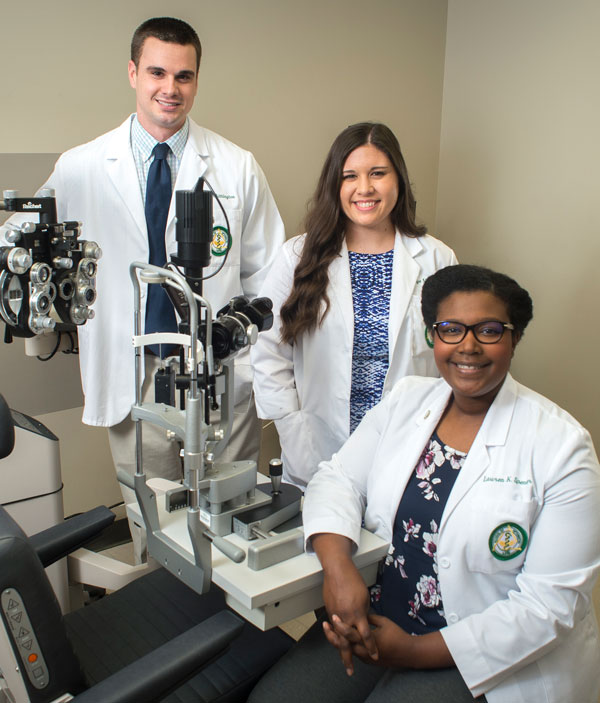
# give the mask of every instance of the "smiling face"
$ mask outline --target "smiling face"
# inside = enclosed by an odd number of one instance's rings
[[[197,60],[195,48],[190,44],[183,45],[169,42],[164,42],[154,37],[150,37],[145,40],[137,67],[133,61],[129,62],[128,73],[131,86],[135,89],[137,115],[141,125],[158,141],[163,142],[177,132],[183,125],[187,115],[192,107],[197,90],[198,80],[196,65]]]
[[[468,332],[464,340],[457,344],[447,344],[441,341],[436,333],[434,336],[434,357],[441,375],[452,388],[455,401],[459,404],[472,404],[473,400],[489,408],[509,370],[512,357],[518,339],[508,329],[496,344],[482,344],[476,340],[472,332]],[[486,321],[510,322],[505,303],[489,291],[473,291],[467,292],[457,291],[442,300],[437,309],[437,321],[452,321],[470,325]]]
[[[384,231],[394,230],[390,215],[396,204],[399,193],[398,176],[388,156],[371,144],[367,144],[353,150],[344,162],[340,198],[342,209],[349,221],[349,226]]]

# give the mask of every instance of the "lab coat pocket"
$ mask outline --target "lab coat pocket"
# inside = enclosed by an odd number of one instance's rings
[[[471,506],[469,524],[465,526],[467,537],[466,557],[470,570],[488,574],[500,572],[519,572],[526,557],[531,528],[537,507],[536,501],[506,500],[493,501],[482,500]]]
[[[209,269],[216,269],[222,265],[226,267],[239,266],[240,262],[242,210],[227,207],[226,203],[222,203],[227,215],[227,222],[221,209],[217,204],[213,204],[213,223],[211,249],[211,263]]]

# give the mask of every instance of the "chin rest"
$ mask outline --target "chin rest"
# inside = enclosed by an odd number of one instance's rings
[[[198,595],[163,569],[157,569],[92,604],[63,616],[43,567],[82,545],[115,518],[107,508],[101,507],[28,538],[4,508],[0,507],[0,701],[8,687],[17,703],[50,703],[69,693],[80,703],[150,703],[154,701],[207,703],[244,701],[259,677],[288,650],[294,641],[277,628],[264,633],[227,610],[223,593],[216,588],[203,595]],[[11,452],[10,412],[0,395],[0,459]]]

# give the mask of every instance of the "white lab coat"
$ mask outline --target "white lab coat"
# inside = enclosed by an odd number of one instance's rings
[[[254,388],[258,417],[274,420],[279,434],[285,479],[302,486],[306,484],[322,460],[327,459],[340,448],[349,435],[352,358],[354,327],[353,303],[348,252],[344,242],[340,255],[330,265],[328,293],[330,308],[321,326],[311,334],[305,334],[293,345],[280,343],[281,324],[279,310],[291,292],[294,271],[300,257],[305,238],[304,234],[286,242],[269,273],[260,293],[273,299],[274,323],[271,331],[261,335],[251,354],[255,373]],[[420,306],[421,287],[426,278],[440,268],[457,263],[453,250],[432,236],[410,237],[396,232],[389,320],[389,366],[384,385],[384,393],[400,378],[406,375],[438,375],[431,348],[427,344]]]
[[[82,239],[97,241],[104,252],[98,268],[95,318],[79,328],[80,365],[85,402],[83,421],[90,425],[113,426],[127,416],[134,401],[134,352],[131,342],[133,331],[133,292],[128,265],[134,261],[148,261],[149,252],[144,206],[130,144],[130,117],[116,129],[62,155],[45,186],[56,190],[59,221],[78,220],[83,222]],[[256,296],[266,273],[284,239],[283,225],[264,175],[252,154],[190,120],[190,131],[173,190],[192,189],[201,175],[209,182],[219,196],[228,215],[233,243],[223,270],[204,284],[203,294],[212,303],[214,313],[236,295]],[[236,360],[235,404],[250,396],[252,375],[246,352]],[[166,234],[167,255],[176,253],[175,230],[175,200],[174,196],[169,211]],[[221,210],[214,201],[214,225],[225,225]],[[215,256],[204,274],[209,274],[219,265],[221,258]],[[145,320],[146,284],[143,284],[142,315]],[[26,221],[28,216],[12,217],[12,221]]]
[[[462,676],[475,697],[484,693],[489,703],[597,703],[600,686],[600,649],[591,593],[600,565],[600,470],[590,436],[567,412],[508,376],[486,416],[453,487],[440,524],[437,557],[440,585],[447,625],[441,632]],[[401,380],[379,405],[373,408],[337,455],[322,464],[306,491],[303,514],[306,538],[321,532],[342,534],[358,542],[363,507],[366,528],[391,541],[395,516],[404,488],[448,402],[451,390],[444,380],[412,377]],[[492,557],[488,542],[492,531],[504,522],[518,523],[530,538],[525,552],[504,562]]]

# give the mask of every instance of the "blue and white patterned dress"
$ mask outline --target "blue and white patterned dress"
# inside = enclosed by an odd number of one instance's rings
[[[371,603],[374,611],[391,619],[411,634],[423,634],[440,629],[446,625],[441,592],[438,579],[437,551],[438,533],[443,512],[452,488],[467,455],[444,444],[434,432],[407,484],[395,517],[392,543],[378,579],[378,583],[371,590]]]
[[[388,326],[392,280],[393,258],[394,251],[378,254],[368,254],[349,251],[350,271],[352,288],[354,315],[354,330],[350,403],[350,434],[356,428],[367,411],[381,399],[383,387],[389,364]]]

